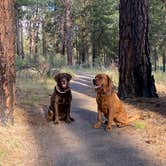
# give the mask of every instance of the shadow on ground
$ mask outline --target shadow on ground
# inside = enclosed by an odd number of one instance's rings
[[[161,96],[163,97],[155,98],[142,98],[128,99],[124,100],[125,103],[130,104],[136,107],[137,108],[141,109],[145,111],[152,111],[157,113],[161,115],[165,118],[166,118],[166,96]]]

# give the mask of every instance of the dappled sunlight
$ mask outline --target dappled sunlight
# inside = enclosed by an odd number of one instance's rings
[[[158,84],[156,84],[157,92],[159,95],[159,97],[163,97],[166,96],[166,83],[165,85],[163,84],[156,83]]]
[[[82,83],[79,81],[74,80],[74,83],[77,84],[82,85],[80,86],[90,87],[88,88],[93,87],[87,84],[83,83]]]
[[[90,80],[95,76],[93,75],[92,75],[84,73],[84,75],[76,75],[77,77],[85,80]],[[82,73],[83,73],[83,72],[82,71]]]
[[[86,79],[88,80],[80,78],[79,77],[79,81],[82,82],[86,83],[87,84],[92,84],[92,78],[90,79]]]
[[[73,98],[74,101],[75,99],[76,103],[78,103],[80,108],[85,108],[89,110],[90,111],[94,111],[94,109],[96,113],[97,110],[96,99],[93,97],[85,95],[87,94],[77,92],[77,91],[72,90]],[[79,98],[76,97],[79,96]]]

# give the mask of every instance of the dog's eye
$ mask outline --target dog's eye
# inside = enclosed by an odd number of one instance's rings
[[[97,77],[96,80],[101,80],[103,78],[101,77]]]

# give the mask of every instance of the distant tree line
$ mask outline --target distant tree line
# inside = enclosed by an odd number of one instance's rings
[[[46,59],[57,60],[58,57],[60,62],[70,65],[81,65],[87,67],[103,66],[107,67],[113,63],[117,64],[118,59],[119,24],[119,1],[115,0],[106,0],[102,1],[98,0],[30,0],[17,0],[17,55],[21,58],[30,58],[36,61],[44,58]],[[162,1],[149,0],[149,10],[150,40],[151,48],[150,46],[152,63],[154,70],[161,68],[165,71],[165,43],[166,39],[165,32],[165,23],[166,17],[165,6]]]

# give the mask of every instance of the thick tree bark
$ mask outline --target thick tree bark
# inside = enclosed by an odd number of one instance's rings
[[[71,33],[72,28],[72,24],[71,13],[71,0],[66,0],[66,4],[65,2],[66,8],[66,39],[67,55],[67,61],[68,65],[72,65],[72,44],[71,35],[72,31]]]
[[[20,23],[19,16],[19,11],[17,10],[19,10],[17,6],[16,10],[17,8],[16,13],[16,44],[17,54],[20,58],[21,57],[21,53],[20,44],[20,25],[19,21]]]
[[[13,121],[13,113],[15,101],[15,51],[15,35],[16,29],[15,24],[16,26],[15,15],[15,0],[11,1],[12,0],[1,0],[0,3],[0,118],[1,122],[5,122],[9,119]]]
[[[148,30],[148,26],[149,22],[148,17],[148,11],[147,0],[120,0],[120,21],[119,25],[120,31],[119,56],[119,86],[118,93],[120,97],[157,97],[157,95],[153,76],[151,75],[152,69],[151,71],[150,52],[149,47]]]

